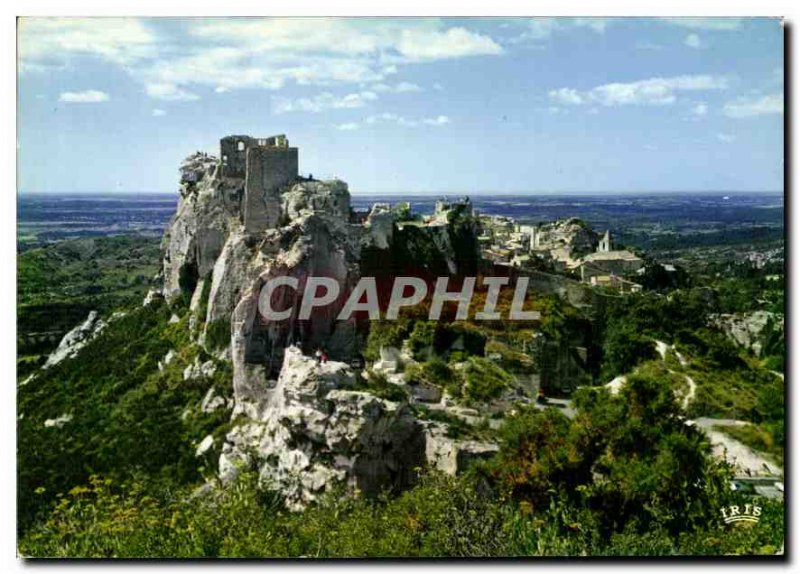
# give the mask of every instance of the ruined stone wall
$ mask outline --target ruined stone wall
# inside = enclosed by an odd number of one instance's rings
[[[225,177],[245,178],[246,164],[247,150],[257,143],[253,137],[235,135],[233,136],[228,136],[220,140],[220,159],[222,167],[221,175]]]
[[[247,168],[243,208],[245,230],[250,233],[259,232],[276,226],[280,220],[281,210],[280,189],[295,180],[298,175],[298,148],[254,147],[247,150]]]

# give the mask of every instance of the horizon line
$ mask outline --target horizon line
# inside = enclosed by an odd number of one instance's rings
[[[500,192],[487,190],[466,192],[462,191],[396,191],[372,192],[350,191],[350,196],[394,196],[437,197],[448,196],[492,196],[496,197],[525,196],[594,195],[622,195],[681,194],[757,194],[786,195],[785,190],[738,190],[710,189],[708,190],[601,190],[537,191],[504,191]],[[48,191],[27,191],[17,190],[17,196],[50,195],[128,195],[136,194],[149,195],[180,195],[179,191]]]

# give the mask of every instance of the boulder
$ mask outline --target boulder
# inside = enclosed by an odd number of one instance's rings
[[[263,391],[264,404],[250,421],[238,426],[227,435],[219,464],[222,480],[231,479],[241,464],[255,464],[264,483],[279,490],[285,495],[290,508],[301,509],[326,489],[343,483],[368,495],[378,495],[383,489],[397,490],[413,485],[417,470],[425,461],[425,439],[422,426],[407,406],[381,399],[370,394],[351,390],[355,383],[355,375],[345,363],[331,361],[320,364],[294,346],[284,352],[284,363],[275,388]]]
[[[350,206],[350,197],[347,184],[339,180],[333,180],[324,182],[316,181],[302,182],[294,185],[286,192],[282,194],[282,212],[287,220],[292,220],[316,213],[321,213],[338,218],[345,222],[349,218]]]
[[[447,437],[447,425],[440,423],[427,423],[425,432],[426,444],[425,449],[427,462],[430,466],[448,474],[453,475],[464,471],[476,460],[491,458],[499,449],[498,444],[468,440],[459,440]]]
[[[208,413],[221,409],[228,408],[230,405],[230,401],[222,396],[217,395],[213,386],[207,392],[201,402],[200,407],[201,412]]]
[[[196,357],[194,362],[189,365],[184,369],[183,376],[184,380],[195,380],[210,379],[216,371],[216,367],[213,360],[209,360],[201,363],[200,358]]]
[[[206,435],[198,445],[195,452],[195,456],[199,457],[203,455],[210,450],[214,443],[214,439],[212,435]]]
[[[376,203],[373,206],[366,220],[365,225],[367,232],[364,236],[364,245],[367,246],[371,245],[378,249],[389,249],[393,234],[395,215],[388,203]]]
[[[751,351],[757,356],[761,354],[764,336],[769,325],[773,325],[777,329],[782,331],[784,327],[784,319],[783,315],[766,311],[756,311],[751,313],[727,314],[720,314],[712,316],[710,320],[713,325],[720,329],[732,340],[739,345]]]
[[[64,414],[54,419],[48,419],[44,421],[44,428],[61,428],[66,424],[72,421],[73,417],[72,414]]]
[[[100,334],[107,325],[99,316],[97,311],[91,311],[85,321],[64,335],[58,346],[48,357],[42,369],[48,369],[60,363],[64,360],[70,358],[75,357],[78,353],[87,343]]]

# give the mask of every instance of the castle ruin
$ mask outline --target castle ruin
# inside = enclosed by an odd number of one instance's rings
[[[298,178],[298,148],[289,146],[287,137],[283,134],[265,138],[255,138],[244,135],[232,135],[220,139],[220,169],[222,178],[244,179],[244,188],[241,207],[244,226],[246,231],[252,233],[277,226],[281,213],[280,190]]]

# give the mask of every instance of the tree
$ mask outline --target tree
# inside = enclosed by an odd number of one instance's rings
[[[603,377],[609,379],[628,372],[634,368],[638,363],[655,358],[656,354],[652,339],[642,335],[635,326],[622,320],[618,320],[611,323],[607,330],[603,347]]]

